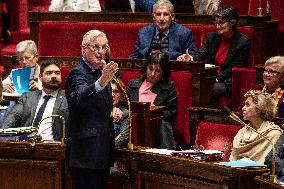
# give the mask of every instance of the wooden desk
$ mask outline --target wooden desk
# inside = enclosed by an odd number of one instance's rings
[[[275,183],[274,183],[270,180],[264,177],[258,176],[256,177],[255,178],[256,184],[258,185],[260,189],[284,189],[284,187],[281,186]]]
[[[71,188],[69,184],[64,181],[66,181],[65,177],[66,173],[65,164],[65,145],[55,144],[48,144],[38,143],[34,152],[30,151],[28,145],[30,144],[27,142],[16,142],[0,141],[0,188],[9,189],[58,189]]]
[[[235,189],[239,188],[246,189],[258,188],[253,178],[256,176],[261,175],[269,170],[262,168],[249,170],[237,168],[229,168],[205,162],[186,159],[186,158],[155,154],[138,151],[130,151],[126,149],[114,149],[115,160],[119,162],[121,173],[125,188],[153,189],[162,188],[172,189],[193,188],[199,189],[208,188],[212,189],[219,188],[230,188]]]

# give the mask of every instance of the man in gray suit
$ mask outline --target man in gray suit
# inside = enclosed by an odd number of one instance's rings
[[[32,91],[27,93],[23,93],[17,103],[13,108],[6,118],[3,123],[3,128],[17,127],[32,126],[38,127],[38,132],[41,136],[43,140],[54,141],[52,140],[58,141],[62,138],[62,122],[57,119],[49,118],[45,120],[39,125],[38,125],[41,120],[46,117],[53,115],[60,115],[67,119],[68,115],[68,109],[67,102],[64,91],[60,89],[61,79],[60,65],[53,60],[49,60],[42,63],[40,69],[40,79],[42,82],[43,89],[41,90]]]

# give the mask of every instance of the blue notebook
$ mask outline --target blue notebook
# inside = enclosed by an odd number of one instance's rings
[[[35,70],[35,67],[26,67],[18,69],[12,71],[12,79],[17,93],[21,94],[20,95],[25,92],[29,92],[29,84],[32,79],[33,79]]]

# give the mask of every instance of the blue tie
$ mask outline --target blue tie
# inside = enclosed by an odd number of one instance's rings
[[[48,100],[53,96],[50,95],[46,95],[42,98],[44,98],[44,102],[43,103],[40,107],[35,118],[33,123],[34,127],[38,127],[40,125],[38,125],[39,123],[42,119],[43,114],[45,110]]]

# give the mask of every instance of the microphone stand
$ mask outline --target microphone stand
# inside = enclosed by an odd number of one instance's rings
[[[276,177],[275,172],[275,150],[276,152],[275,147],[275,143],[274,143],[268,138],[249,125],[247,124],[239,118],[236,114],[232,112],[229,116],[231,119],[239,123],[245,127],[250,129],[257,133],[260,136],[266,139],[271,144],[272,148],[272,169],[271,173],[272,172],[270,176],[270,180],[274,182]]]
[[[66,129],[66,125],[64,117],[60,115],[52,115],[47,117],[46,117],[41,120],[38,125],[35,129],[35,134],[33,138],[31,138],[29,147],[30,147],[31,150],[34,150],[36,146],[36,142],[38,142],[42,140],[40,136],[38,136],[38,129],[42,122],[47,119],[50,118],[58,118],[62,120],[62,126],[63,124],[62,133],[61,144],[65,144],[66,138],[65,133]]]
[[[126,98],[128,106],[129,118],[129,140],[127,148],[130,150],[133,150],[134,148],[134,144],[132,142],[131,138],[132,134],[131,129],[132,129],[131,120],[131,111],[130,100],[123,86],[121,86],[121,84],[118,80],[116,76],[114,76],[113,79],[117,84],[123,92]]]

